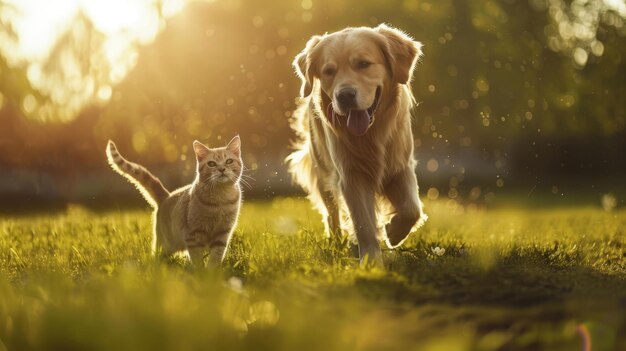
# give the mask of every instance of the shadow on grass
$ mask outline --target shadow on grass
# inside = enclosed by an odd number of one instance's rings
[[[477,335],[502,334],[512,337],[502,344],[503,349],[528,350],[549,349],[546,337],[548,330],[555,335],[565,335],[575,345],[578,338],[572,335],[580,332],[580,328],[589,328],[594,339],[594,346],[605,346],[597,349],[613,350],[618,345],[626,345],[626,313],[626,275],[623,271],[610,273],[582,264],[579,257],[556,254],[555,250],[515,247],[508,254],[499,255],[487,264],[466,250],[449,248],[443,256],[427,253],[419,246],[411,249],[387,252],[387,273],[379,275],[362,275],[356,279],[355,284],[360,294],[373,301],[414,308],[419,314],[415,321],[436,323],[430,327],[438,330],[454,325],[471,325]]]
[[[426,251],[422,246],[409,249],[387,252],[388,274],[381,276],[371,276],[365,275],[357,279],[356,283],[364,294],[376,299],[385,298],[412,303],[439,302],[437,303],[484,305],[503,305],[511,307],[524,307],[573,299],[606,301],[607,300],[619,301],[626,308],[626,272],[609,273],[578,263],[580,259],[571,255],[562,255],[553,250],[538,248],[513,248],[507,254],[481,260],[480,254],[471,253],[462,248],[448,249],[444,255],[439,257]]]

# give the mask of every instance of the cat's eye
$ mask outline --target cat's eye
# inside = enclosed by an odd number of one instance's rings
[[[227,159],[226,162],[226,164],[232,164],[233,163],[233,159]]]
[[[207,163],[209,167],[215,167],[217,166],[216,162],[212,161],[210,161]]]

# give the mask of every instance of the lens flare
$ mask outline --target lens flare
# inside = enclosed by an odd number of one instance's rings
[[[75,117],[86,104],[93,103],[106,103],[112,97],[112,87],[121,81],[137,63],[137,46],[150,44],[165,27],[166,19],[182,11],[190,0],[129,0],[68,0],[60,1],[38,0],[10,0],[0,4],[0,52],[11,68],[25,68],[29,84],[42,95],[37,100],[24,102],[22,111],[26,116],[41,120],[69,120]]]

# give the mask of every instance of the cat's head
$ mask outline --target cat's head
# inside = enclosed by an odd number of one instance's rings
[[[200,182],[213,185],[239,182],[243,169],[243,163],[241,157],[241,141],[237,134],[225,147],[215,148],[210,148],[198,141],[193,141],[193,148],[196,156],[197,164],[197,172]]]

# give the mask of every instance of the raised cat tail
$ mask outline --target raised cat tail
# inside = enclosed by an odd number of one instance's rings
[[[170,193],[163,185],[159,179],[152,174],[144,167],[135,163],[129,161],[122,157],[118,151],[114,142],[109,140],[107,145],[106,152],[108,162],[115,171],[126,178],[133,183],[147,201],[153,208],[157,208],[159,204],[167,198]]]

